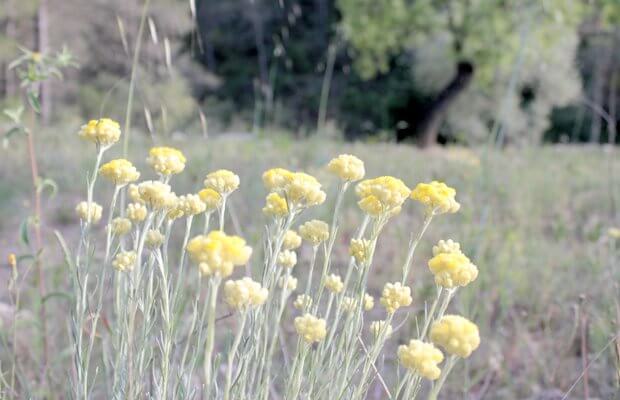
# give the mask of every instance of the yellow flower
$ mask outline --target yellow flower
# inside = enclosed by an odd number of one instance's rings
[[[171,186],[159,181],[143,181],[138,186],[138,191],[142,200],[150,207],[155,210],[170,208],[176,204],[176,195],[171,190]]]
[[[139,192],[138,185],[134,184],[129,184],[127,188],[127,192],[130,199],[135,203],[144,204],[144,202],[141,197]]]
[[[159,231],[157,230],[152,229],[147,232],[145,239],[145,242],[146,246],[152,249],[156,249],[162,245],[165,239],[164,235]]]
[[[90,223],[98,223],[102,216],[102,207],[94,202],[89,203],[85,201],[81,201],[76,207],[76,212],[79,217],[84,221]]]
[[[608,235],[612,238],[616,239],[620,238],[620,228],[617,228],[613,227],[608,229]]]
[[[435,380],[439,378],[441,371],[437,364],[442,362],[444,358],[443,353],[431,343],[426,343],[419,340],[411,339],[408,345],[402,345],[398,347],[398,357],[400,362],[403,366],[425,378],[431,380]]]
[[[446,288],[452,288],[458,286],[465,286],[476,279],[478,275],[478,269],[464,254],[459,251],[458,253],[440,253],[433,257],[428,263],[429,268],[435,277],[435,282],[439,285]]]
[[[381,304],[385,307],[388,314],[392,314],[399,308],[408,306],[412,303],[411,290],[408,286],[404,286],[399,282],[394,283],[387,283],[384,287],[380,301]]]
[[[411,198],[421,203],[427,207],[427,212],[434,214],[451,213],[456,213],[460,208],[460,204],[455,200],[456,190],[446,185],[444,182],[433,181],[429,183],[419,183],[411,193]]]
[[[454,253],[461,253],[460,246],[459,242],[455,242],[451,239],[446,240],[440,240],[432,249],[433,256],[437,256],[438,254],[445,253],[449,254]]]
[[[357,306],[357,302],[354,298],[347,296],[345,296],[342,300],[342,309],[346,312],[353,312],[355,311]]]
[[[294,173],[285,169],[281,168],[275,168],[267,170],[263,173],[262,178],[264,185],[268,190],[273,191],[284,191],[286,187],[291,180]]]
[[[247,245],[243,239],[237,236],[229,236],[220,231],[213,231],[206,235],[200,235],[195,237],[190,240],[186,248],[193,262],[197,264],[201,273],[207,276],[216,274],[222,277],[227,277],[231,275],[235,266],[241,266],[246,264],[253,250]]]
[[[149,165],[158,173],[166,176],[179,173],[183,171],[186,163],[186,159],[182,152],[174,148],[161,146],[163,147],[154,147],[149,150],[149,155],[146,160]]]
[[[10,267],[11,266],[12,268],[16,268],[17,264],[17,259],[15,254],[10,252],[7,258],[7,261]]]
[[[140,174],[130,161],[123,159],[115,159],[101,166],[99,173],[105,178],[117,185],[124,185],[136,181],[140,176]]]
[[[278,279],[278,286],[289,291],[293,291],[297,288],[298,280],[292,276],[286,277],[287,276],[283,276]]]
[[[126,213],[127,216],[133,223],[143,221],[146,217],[148,212],[146,207],[142,204],[138,203],[131,203],[127,206]]]
[[[446,315],[431,326],[430,337],[433,342],[443,348],[450,354],[465,358],[469,357],[473,351],[477,349],[480,343],[480,339],[478,327],[472,322],[462,316],[454,315]]]
[[[301,172],[298,172],[293,174],[285,189],[286,197],[292,208],[305,208],[322,204],[326,198],[325,192],[321,190],[321,185],[315,177]]]
[[[355,259],[358,264],[362,264],[368,260],[370,248],[370,241],[363,239],[352,239],[350,245],[349,250],[349,254]]]
[[[239,187],[240,181],[239,176],[228,170],[222,169],[208,174],[204,181],[205,188],[209,188],[214,190],[223,196],[227,195],[234,191]]]
[[[185,216],[196,215],[201,213],[206,210],[206,205],[201,199],[199,195],[193,194],[189,194],[178,197],[178,206],[182,211]]]
[[[370,295],[367,293],[364,294],[363,306],[365,311],[367,311],[371,310],[374,306],[374,298]]]
[[[302,242],[302,238],[293,230],[288,230],[285,234],[283,240],[282,249],[287,250],[292,250],[296,249],[300,246]]]
[[[266,204],[262,211],[266,215],[271,217],[280,218],[288,215],[288,207],[285,199],[278,194],[274,192],[267,194],[266,200]]]
[[[123,251],[125,252],[120,252],[116,255],[114,260],[112,264],[115,269],[120,272],[127,271],[131,271],[133,268],[136,262],[137,255],[135,251]]]
[[[201,189],[198,194],[201,200],[205,203],[206,207],[205,212],[209,213],[214,211],[220,207],[222,202],[222,197],[218,192],[214,190],[209,188]]]
[[[325,278],[325,282],[324,284],[327,289],[334,293],[341,293],[344,288],[344,284],[341,279],[341,277],[335,274],[330,274]]]
[[[299,233],[302,238],[314,246],[318,245],[329,238],[329,228],[328,224],[322,221],[318,220],[312,220],[306,222],[299,227]]]
[[[120,237],[126,234],[131,230],[132,224],[130,220],[131,219],[118,217],[113,219],[110,228],[113,234]]]
[[[312,306],[313,301],[311,297],[307,295],[303,294],[299,294],[301,295],[298,295],[293,304],[295,308],[302,311],[306,310]]]
[[[364,163],[358,158],[352,155],[342,154],[330,161],[327,167],[329,171],[344,181],[356,181],[361,179],[364,177],[365,173]]]
[[[376,217],[383,215],[391,216],[397,214],[400,210],[402,205],[410,194],[410,189],[399,179],[389,176],[385,176],[376,178],[364,180],[357,185],[356,190],[356,194],[360,200],[358,202],[359,207],[365,212],[370,215]]]
[[[326,328],[326,320],[318,318],[308,313],[307,313],[302,316],[296,317],[294,321],[295,328],[297,332],[307,343],[320,342],[325,338],[327,333]]]
[[[370,325],[370,331],[374,339],[377,340],[381,334],[381,333],[385,328],[385,337],[389,337],[391,335],[392,331],[392,326],[387,323],[389,322],[382,320],[376,320],[378,321],[373,321]]]
[[[91,120],[86,124],[82,126],[79,132],[79,136],[85,139],[104,147],[108,147],[115,143],[119,140],[121,134],[120,125],[115,121],[107,118],[103,118],[98,120]]]
[[[252,306],[258,306],[264,304],[268,296],[268,292],[266,288],[261,287],[260,283],[253,281],[250,277],[245,277],[238,280],[230,280],[225,283],[224,288],[224,300],[229,306],[235,309],[243,309]]]
[[[287,268],[293,268],[297,263],[297,256],[295,252],[290,250],[284,250],[278,254],[277,260],[277,264],[282,267]]]

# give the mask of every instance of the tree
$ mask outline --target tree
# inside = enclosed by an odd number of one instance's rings
[[[487,96],[497,95],[497,87],[515,77],[514,65],[521,61],[524,70],[533,65],[547,63],[554,69],[553,48],[561,44],[570,53],[570,49],[565,46],[566,35],[574,36],[584,10],[580,2],[557,0],[542,2],[535,0],[514,1],[500,0],[337,0],[342,14],[343,33],[355,51],[355,61],[361,75],[371,78],[388,70],[389,60],[399,53],[409,52],[413,55],[415,72],[416,64],[424,64],[425,51],[430,44],[439,55],[433,59],[437,62],[426,70],[439,77],[430,81],[434,92],[422,118],[399,135],[399,140],[416,134],[422,147],[436,143],[440,126],[461,94],[472,86],[474,90]],[[524,81],[520,78],[514,85],[513,92],[524,88]],[[566,101],[574,92],[558,100],[558,104]],[[420,82],[429,83],[427,75]],[[446,70],[452,75],[446,78]]]

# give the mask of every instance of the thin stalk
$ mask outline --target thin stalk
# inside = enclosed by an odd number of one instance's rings
[[[437,400],[439,394],[451,370],[455,364],[457,360],[457,356],[451,355],[448,360],[446,364],[442,370],[441,375],[437,382],[434,383],[432,388],[427,399],[430,400]]]
[[[213,372],[212,357],[214,345],[215,333],[215,318],[217,294],[221,281],[221,277],[217,276],[211,277],[208,302],[207,319],[207,334],[205,346],[204,365],[205,393],[205,398],[210,400],[210,396],[212,384],[212,376]]]
[[[239,325],[237,328],[237,332],[231,348],[228,355],[228,361],[224,394],[224,400],[230,400],[230,393],[232,382],[232,376],[234,360],[242,337],[244,329],[248,311],[244,309],[241,313],[241,317]]]
[[[416,237],[412,237],[406,259],[403,265],[402,270],[402,278],[401,282],[403,285],[406,283],[415,251],[420,241],[431,222],[433,217],[433,213],[428,213],[425,219],[421,229]]]

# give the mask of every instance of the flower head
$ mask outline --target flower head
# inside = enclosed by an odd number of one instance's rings
[[[294,321],[295,328],[298,334],[308,343],[319,342],[323,340],[327,334],[326,327],[326,320],[318,318],[308,313],[307,313],[302,316],[296,317]]]
[[[174,148],[161,146],[163,147],[154,147],[149,150],[149,155],[146,161],[156,172],[162,175],[167,176],[180,173],[185,169],[186,159],[182,152]]]
[[[388,314],[392,314],[399,308],[408,306],[412,303],[411,290],[408,286],[404,286],[399,282],[394,283],[387,283],[384,287],[380,301],[381,304],[385,307]]]
[[[91,223],[98,223],[102,216],[102,208],[98,203],[92,202],[82,201],[77,205],[75,210],[80,219],[86,222]]]
[[[363,306],[365,311],[370,311],[373,307],[374,309],[374,298],[370,295],[367,293],[365,293],[364,296],[363,302]]]
[[[445,315],[438,321],[432,324],[430,333],[430,337],[433,342],[443,348],[450,354],[456,355],[463,358],[469,357],[473,351],[477,349],[480,343],[480,339],[478,327],[472,322],[462,316],[454,315]]]
[[[162,245],[165,239],[164,235],[158,230],[152,229],[146,233],[145,242],[146,246],[152,249],[156,249]]]
[[[121,272],[126,271],[131,271],[133,268],[136,262],[137,255],[135,251],[123,251],[125,252],[120,252],[116,255],[114,261],[111,263],[116,270]]]
[[[350,245],[349,250],[349,254],[355,259],[358,264],[361,264],[367,261],[369,257],[370,247],[370,241],[366,239],[352,239]]]
[[[138,186],[138,190],[140,197],[146,205],[155,210],[165,209],[170,207],[176,205],[176,195],[171,190],[170,185],[159,181],[143,181]]]
[[[376,320],[378,321],[373,321],[370,325],[370,331],[374,339],[376,340],[380,337],[381,333],[385,330],[385,337],[389,337],[391,335],[392,331],[392,326],[388,324],[388,322],[384,320]]]
[[[138,185],[136,184],[129,184],[127,188],[127,192],[130,199],[135,203],[144,204],[144,202],[141,197],[139,192]]]
[[[452,288],[458,286],[465,286],[476,279],[478,275],[478,269],[460,250],[457,252],[445,253],[440,253],[434,256],[428,263],[429,268],[435,277],[435,282],[439,285],[446,288]]]
[[[119,140],[121,134],[120,125],[114,120],[106,118],[95,120],[91,120],[86,124],[82,126],[79,132],[79,136],[85,139],[104,147],[108,147],[115,143]]]
[[[434,214],[453,213],[457,212],[460,208],[460,204],[455,200],[456,190],[446,185],[444,182],[433,181],[429,183],[419,183],[411,193],[411,198],[421,203],[427,207],[427,212]]]
[[[287,268],[293,268],[297,263],[297,256],[295,252],[291,250],[282,250],[278,255],[277,260],[277,264],[282,267]]]
[[[312,306],[313,301],[311,297],[305,294],[302,294],[298,295],[293,304],[295,308],[302,311],[306,310]]]
[[[247,246],[245,240],[237,236],[229,236],[221,231],[213,231],[206,235],[199,235],[191,239],[188,243],[186,248],[193,262],[197,264],[201,273],[206,276],[217,275],[223,277],[227,277],[231,275],[235,266],[241,266],[246,264],[252,252],[251,248]]]
[[[200,198],[205,204],[206,207],[205,212],[209,213],[214,211],[220,207],[222,202],[222,197],[218,192],[214,190],[209,188],[201,189],[198,194]]]
[[[263,173],[262,178],[264,185],[268,190],[273,191],[284,191],[287,185],[290,181],[294,173],[288,170],[281,168],[273,168],[268,170]]]
[[[321,185],[316,178],[308,174],[301,172],[293,172],[280,168],[275,168],[267,171],[263,174],[263,181],[266,188],[272,192],[277,194],[286,200],[291,208],[300,209],[321,204],[325,201],[326,195],[321,189]]]
[[[330,161],[327,167],[329,171],[344,181],[356,181],[361,179],[364,177],[365,173],[364,163],[358,158],[352,155],[342,154]]]
[[[451,238],[447,240],[440,240],[432,249],[433,256],[437,256],[438,254],[445,253],[449,254],[454,253],[461,253],[460,245],[458,242],[454,242]]]
[[[398,357],[402,365],[412,371],[430,380],[435,380],[439,378],[441,371],[437,364],[442,362],[444,358],[443,353],[431,343],[426,343],[419,340],[411,339],[408,345],[402,345],[398,347]]]
[[[288,215],[288,208],[286,200],[277,193],[271,191],[266,197],[266,205],[262,210],[264,214],[270,217],[280,218]]]
[[[120,186],[136,181],[140,176],[140,174],[130,161],[123,159],[115,159],[101,166],[99,170],[100,175],[109,180],[113,183]]]
[[[117,217],[112,220],[110,228],[112,233],[117,236],[122,236],[126,234],[131,230],[132,224],[130,219],[126,218]]]
[[[341,293],[344,288],[344,284],[340,276],[335,274],[329,274],[325,279],[325,287],[333,293]]]
[[[318,220],[311,220],[306,222],[299,227],[299,233],[302,238],[314,246],[318,245],[329,238],[329,228],[328,224],[322,221]]]
[[[243,309],[252,306],[258,306],[264,304],[268,296],[268,291],[257,282],[248,277],[237,280],[230,280],[225,282],[224,289],[224,299],[229,306],[235,309]]]
[[[239,187],[240,181],[239,176],[228,170],[222,169],[208,174],[204,181],[205,188],[209,188],[214,190],[223,196],[227,195],[234,191]]]
[[[295,278],[291,276],[283,276],[278,279],[278,286],[283,289],[285,289],[292,292],[293,291],[297,288],[298,280]]]
[[[182,211],[184,216],[190,216],[200,214],[206,210],[206,204],[202,200],[199,195],[195,194],[188,194],[179,197],[177,207]]]
[[[138,222],[143,221],[147,217],[148,211],[145,205],[138,203],[131,203],[127,206],[126,213],[127,217],[133,222]]]
[[[357,306],[357,301],[353,297],[345,296],[342,300],[342,309],[346,312],[350,313],[355,311]]]
[[[374,217],[385,215],[391,216],[397,214],[400,210],[402,205],[410,194],[410,189],[399,179],[389,176],[384,176],[372,179],[367,179],[359,183],[356,188],[356,194],[360,200],[358,202],[359,207],[368,214]]]
[[[285,234],[283,239],[282,248],[285,250],[292,250],[296,249],[300,246],[302,242],[302,238],[293,230],[288,230]]]

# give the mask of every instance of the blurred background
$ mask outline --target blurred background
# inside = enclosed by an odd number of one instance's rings
[[[92,166],[94,151],[76,137],[80,126],[88,119],[110,116],[130,131],[129,156],[147,177],[146,152],[154,142],[178,147],[188,156],[188,169],[175,183],[178,194],[196,190],[209,170],[227,167],[242,176],[241,194],[230,199],[233,229],[260,248],[264,190],[260,182],[261,171],[274,166],[308,170],[324,181],[333,202],[334,188],[322,166],[340,152],[354,153],[365,161],[369,177],[391,173],[410,185],[437,178],[455,187],[463,207],[459,214],[436,219],[414,261],[414,311],[420,314],[434,287],[426,266],[433,242],[453,237],[480,268],[480,279],[459,294],[454,310],[479,322],[484,345],[450,380],[449,399],[620,399],[620,253],[618,125],[620,115],[620,3],[616,0],[0,0],[0,108],[6,111],[0,118],[0,266],[9,252],[24,255],[43,252],[47,282],[42,293],[54,293],[52,297],[37,297],[36,277],[30,272],[23,309],[15,310],[4,287],[0,287],[0,328],[20,313],[24,333],[19,353],[25,365],[34,365],[43,353],[36,313],[47,301],[50,348],[59,350],[53,358],[52,387],[61,388],[67,383],[63,367],[70,363],[66,325],[51,322],[55,315],[65,317],[68,305],[62,294],[70,284],[52,230],[59,229],[71,244],[79,236],[74,206],[84,195],[85,171]],[[388,227],[378,251],[374,295],[398,274],[409,232],[421,223],[421,211],[410,205]],[[38,193],[43,196],[42,212],[37,217],[44,238],[41,248],[32,240],[34,202],[27,142],[14,129],[22,122],[32,130],[39,166]],[[360,220],[353,198],[349,198],[335,260],[345,263],[347,242]],[[394,345],[404,342],[415,328],[413,324],[395,334]],[[28,102],[39,113],[20,112],[20,105]],[[331,202],[314,216],[328,219]],[[394,354],[386,352],[385,364],[394,363]],[[3,282],[10,269],[0,268]],[[121,155],[121,145],[110,152]]]

